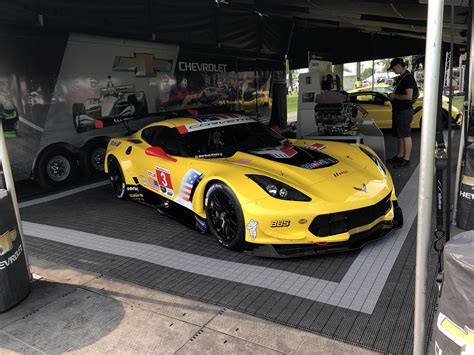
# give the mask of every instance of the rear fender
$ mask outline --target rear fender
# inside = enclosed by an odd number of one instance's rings
[[[116,158],[119,163],[121,167],[124,177],[126,185],[137,185],[133,178],[139,176],[136,171],[134,165],[132,161],[132,156],[127,153],[133,144],[123,139],[113,138],[108,144],[104,167],[105,172],[108,173],[109,169],[108,165],[109,157],[112,156]]]

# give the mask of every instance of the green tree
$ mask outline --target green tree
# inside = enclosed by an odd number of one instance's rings
[[[370,77],[373,73],[373,69],[370,67],[368,68],[366,68],[362,71],[361,76],[362,80],[364,80]]]
[[[392,58],[387,58],[385,59],[381,59],[377,61],[377,65],[383,66],[381,70],[384,72],[388,71],[390,65],[391,59]]]

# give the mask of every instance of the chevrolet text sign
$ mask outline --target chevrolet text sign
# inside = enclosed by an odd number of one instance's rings
[[[206,72],[226,72],[226,70],[227,64],[204,63],[190,62],[178,62],[178,67],[180,71],[185,71]]]

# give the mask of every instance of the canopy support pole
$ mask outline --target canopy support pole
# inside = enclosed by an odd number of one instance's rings
[[[425,78],[423,106],[424,114],[422,129],[421,145],[418,209],[416,259],[415,307],[414,314],[414,355],[425,355],[426,331],[427,267],[431,236],[432,222],[433,181],[436,123],[438,111],[438,93],[440,70],[440,61],[442,42],[444,0],[430,0],[428,3],[427,32],[425,55]]]
[[[2,119],[0,116],[0,162],[3,170],[3,174],[5,181],[6,187],[11,199],[13,205],[20,239],[23,246],[24,253],[30,281],[32,279],[30,271],[29,263],[24,241],[23,240],[24,235],[22,225],[17,197],[14,182],[11,166],[5,139],[4,135]]]

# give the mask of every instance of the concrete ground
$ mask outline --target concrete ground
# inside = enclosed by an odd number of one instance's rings
[[[36,258],[30,258],[31,270],[34,277],[31,294],[19,305],[0,315],[0,354],[22,353],[31,354],[85,353],[92,354],[116,353],[165,354],[209,353],[306,354],[374,354],[367,350],[310,333],[274,323],[216,306],[195,301],[139,286],[116,279]]]

